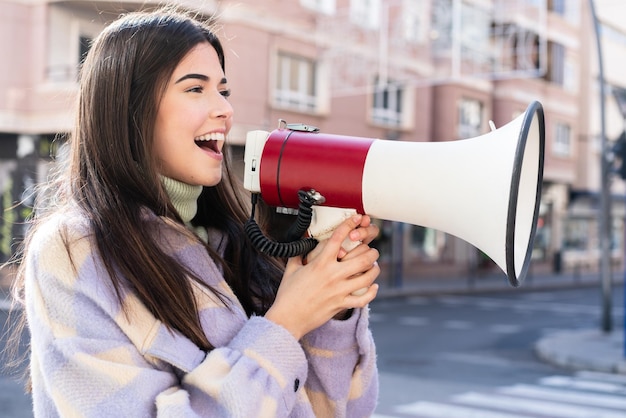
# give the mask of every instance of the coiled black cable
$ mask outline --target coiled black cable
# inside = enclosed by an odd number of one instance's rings
[[[287,242],[279,242],[272,240],[264,235],[254,218],[256,205],[258,198],[258,194],[252,194],[252,209],[250,218],[247,220],[244,226],[245,231],[252,243],[259,251],[274,257],[287,258],[304,255],[311,251],[319,242],[314,238],[301,238],[308,228],[311,222],[312,216],[312,205],[319,202],[312,193],[302,191],[298,192],[300,203],[296,222],[292,225],[287,233]]]
[[[286,234],[286,242],[292,242],[301,239],[309,227],[311,223],[313,212],[312,205],[323,203],[323,197],[313,190],[310,191],[298,190],[299,204],[297,219],[289,229]]]

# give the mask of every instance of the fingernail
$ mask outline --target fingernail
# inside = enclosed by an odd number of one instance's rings
[[[355,223],[360,223],[362,216],[363,215],[357,214],[353,216],[352,219]]]

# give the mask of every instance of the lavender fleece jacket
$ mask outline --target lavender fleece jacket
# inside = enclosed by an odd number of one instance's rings
[[[66,213],[51,218],[38,231],[25,261],[26,281],[26,309],[31,338],[31,367],[34,417],[368,417],[373,413],[378,397],[378,379],[373,339],[368,327],[368,309],[356,310],[350,319],[343,321],[332,320],[297,341],[283,328],[261,317],[248,318],[215,264],[201,245],[180,233],[173,233],[153,214],[154,232],[171,249],[171,253],[207,282],[228,296],[230,307],[226,307],[212,294],[197,286],[196,290],[202,325],[209,340],[216,348],[207,354],[181,334],[169,330],[152,315],[131,292],[124,293],[129,315],[122,313],[102,263],[97,254],[87,222],[77,213]]]

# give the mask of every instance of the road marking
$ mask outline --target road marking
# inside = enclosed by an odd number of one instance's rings
[[[624,375],[609,373],[590,371],[580,371],[576,373],[576,376],[583,379],[600,381],[611,382],[623,385],[626,385],[626,375]]]
[[[521,415],[499,412],[489,411],[456,405],[424,401],[420,401],[411,404],[403,405],[394,408],[394,411],[404,414],[410,414],[421,417],[434,418],[529,418],[525,415]]]
[[[438,356],[445,360],[477,365],[481,365],[503,367],[511,367],[511,361],[506,359],[501,358],[489,355],[479,355],[463,353],[443,353]],[[519,365],[519,361],[515,364]]]
[[[542,387],[524,384],[518,384],[513,386],[499,389],[500,393],[519,396],[523,396],[556,401],[566,402],[612,408],[618,408],[626,410],[626,399],[622,396],[615,396],[600,394],[587,393]]]
[[[401,325],[416,326],[424,326],[430,324],[430,320],[429,318],[421,317],[402,317],[398,319],[398,321]]]
[[[583,378],[576,378],[569,376],[550,376],[540,379],[540,384],[547,386],[576,389],[581,390],[601,392],[626,395],[626,387],[622,384],[602,381],[586,380]]]
[[[442,323],[445,328],[459,330],[467,330],[472,329],[474,328],[474,324],[472,322],[460,320],[447,320]]]
[[[492,332],[500,334],[511,334],[520,332],[524,328],[520,325],[512,324],[494,324],[489,327],[489,331]]]
[[[553,375],[539,379],[539,385],[518,384],[497,388],[492,391],[477,392],[471,391],[451,396],[448,401],[439,402],[419,401],[393,406],[372,418],[400,418],[399,413],[403,417],[411,416],[426,418],[525,418],[539,416],[555,418],[626,418],[626,398],[623,394],[626,389],[626,376],[595,372],[580,371],[574,377]],[[445,356],[452,360],[458,360],[459,355],[454,353]],[[478,358],[481,362],[490,361],[486,358]],[[508,362],[500,360],[502,366]]]
[[[369,314],[369,318],[370,322],[383,322],[387,319],[386,315],[377,313],[374,313],[370,312]]]
[[[495,408],[506,411],[521,413],[541,414],[554,418],[624,418],[623,412],[619,412],[607,410],[602,410],[596,407],[592,408],[579,405],[573,405],[550,401],[529,399],[520,397],[488,394],[472,392],[468,392],[461,395],[453,396],[453,401],[467,405],[493,409]]]

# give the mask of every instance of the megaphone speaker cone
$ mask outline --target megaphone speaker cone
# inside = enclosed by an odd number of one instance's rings
[[[409,223],[443,231],[463,239],[483,251],[506,273],[511,284],[517,287],[526,275],[531,256],[539,207],[543,169],[544,135],[542,106],[536,101],[519,117],[499,129],[478,137],[456,141],[440,142],[375,141],[371,146],[364,166],[362,195],[364,211],[376,218]]]

